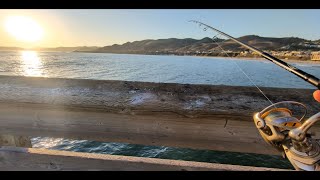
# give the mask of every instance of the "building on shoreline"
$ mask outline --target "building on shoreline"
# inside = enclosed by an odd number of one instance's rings
[[[316,51],[318,52],[312,52],[311,55],[311,60],[320,61],[320,51]]]

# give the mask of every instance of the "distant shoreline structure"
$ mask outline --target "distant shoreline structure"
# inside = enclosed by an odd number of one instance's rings
[[[126,54],[143,55],[152,55],[169,56],[194,56],[199,57],[216,58],[234,59],[241,60],[245,59],[248,60],[266,60],[266,59],[260,56],[236,56],[232,57],[224,56],[215,56],[197,55],[193,55],[169,54],[150,54],[132,53],[120,53],[102,52],[90,52],[78,51],[74,51],[77,53],[98,53],[115,54]],[[293,62],[298,62],[315,63],[319,63],[320,65],[320,61],[318,60],[304,59],[297,59],[290,57],[292,58],[284,58],[276,57],[284,61]]]

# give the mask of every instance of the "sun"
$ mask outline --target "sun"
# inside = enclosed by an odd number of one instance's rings
[[[42,28],[37,22],[30,18],[25,16],[9,16],[5,21],[5,26],[6,30],[10,35],[14,36],[17,40],[25,42],[35,42],[40,40],[43,36],[43,30]]]

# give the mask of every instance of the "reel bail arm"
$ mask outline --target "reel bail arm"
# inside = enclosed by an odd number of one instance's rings
[[[297,141],[301,142],[306,138],[306,134],[309,129],[317,122],[320,121],[320,112],[311,117],[303,123],[300,127],[290,130],[289,134],[290,138],[291,138]]]

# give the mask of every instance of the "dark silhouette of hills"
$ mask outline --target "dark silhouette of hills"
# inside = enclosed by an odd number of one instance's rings
[[[224,50],[236,52],[242,51],[246,49],[240,45],[231,40],[217,39],[214,41],[210,38],[207,37],[199,40],[189,38],[183,39],[171,38],[167,39],[149,40],[151,39],[146,40],[123,43],[122,45],[116,44],[109,46],[105,46],[88,52],[122,53],[138,53],[145,54],[159,52],[165,52],[182,53],[186,52],[207,51],[221,51],[217,44],[218,43]],[[238,38],[239,40],[255,47],[259,49],[266,50],[314,50],[314,47],[309,47],[305,44],[320,44],[320,40],[314,41],[310,41],[305,39],[294,37],[275,38],[271,37],[263,37],[255,35],[249,35]]]
[[[164,39],[160,39],[154,40],[150,39],[125,43],[120,45],[116,44],[109,46],[100,47],[92,46],[67,47],[45,48],[35,48],[31,50],[49,51],[84,52],[109,53],[122,53],[145,54],[150,54],[173,53],[180,54],[194,52],[221,52],[221,48],[216,44],[219,44],[225,51],[239,52],[247,49],[229,39],[212,39],[207,37],[202,39],[194,39],[190,38],[180,39],[174,38]],[[245,35],[236,39],[262,50],[272,50],[276,51],[283,50],[320,50],[320,39],[318,40],[312,41],[296,37],[287,37],[281,38],[267,37],[263,37],[255,35]],[[23,48],[15,47],[0,47],[0,51],[9,50],[24,50]]]

